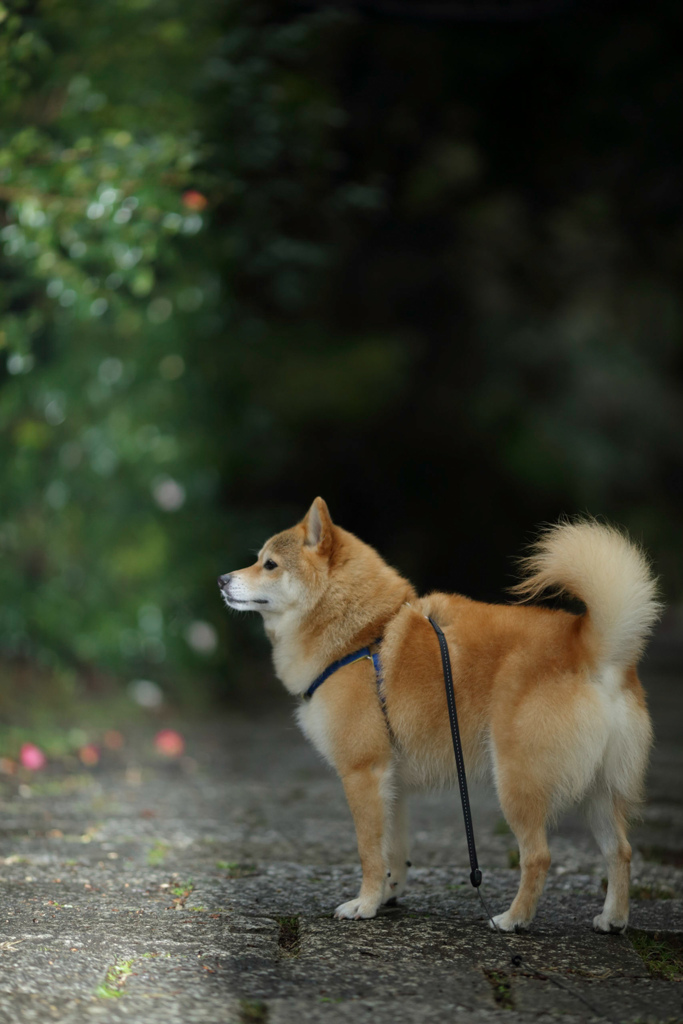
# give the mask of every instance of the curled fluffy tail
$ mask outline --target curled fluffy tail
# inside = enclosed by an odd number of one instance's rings
[[[644,553],[616,528],[603,525],[593,520],[580,520],[571,522],[561,522],[545,529],[529,557],[523,559],[525,578],[511,590],[523,599],[535,597],[548,590],[555,594],[567,592],[582,600],[587,608],[586,626],[592,629],[598,643],[600,660],[604,664],[627,666],[635,664],[642,653],[649,634],[662,609],[657,597],[657,583]]]

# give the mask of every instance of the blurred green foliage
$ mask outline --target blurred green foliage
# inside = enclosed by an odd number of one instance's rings
[[[0,644],[5,660],[40,665],[69,692],[75,678],[152,676],[185,695],[239,663],[239,641],[216,595],[215,575],[250,561],[249,549],[302,512],[315,493],[324,492],[339,520],[377,545],[420,583],[497,595],[503,558],[539,519],[584,509],[620,520],[645,540],[668,570],[680,558],[683,446],[680,271],[683,233],[678,106],[683,88],[674,40],[681,15],[671,3],[652,14],[625,7],[619,18],[584,10],[515,27],[425,24],[261,3],[180,4],[179,0],[3,0],[0,11]],[[668,571],[668,592],[678,597],[683,579]]]
[[[253,527],[219,502],[221,481],[251,459],[251,428],[262,416],[245,389],[258,368],[250,365],[249,340],[267,334],[265,303],[286,311],[298,307],[312,272],[327,265],[323,243],[288,232],[288,215],[310,206],[311,194],[325,177],[326,139],[335,116],[324,91],[298,68],[307,47],[335,16],[301,16],[291,24],[271,24],[260,9],[233,3],[189,9],[175,0],[134,0],[99,4],[46,0],[4,5],[0,79],[4,85],[0,161],[1,245],[0,342],[4,355],[0,386],[2,512],[0,522],[0,643],[5,657],[44,666],[68,692],[72,677],[152,675],[185,692],[226,662],[225,612],[216,593],[215,576],[239,559],[247,561]],[[372,371],[382,360],[382,342],[364,341],[357,345],[357,364]],[[325,369],[311,365],[301,403],[319,402],[316,385]],[[244,277],[255,280],[266,299],[239,294]],[[331,198],[341,211],[358,200],[351,195]],[[218,224],[212,235],[206,225],[212,213]]]
[[[3,104],[0,196],[4,209],[0,340],[6,356],[0,399],[2,430],[2,542],[0,630],[4,652],[56,666],[111,668],[164,662],[168,656],[187,662],[187,632],[198,615],[191,602],[199,576],[183,577],[176,567],[175,550],[193,529],[190,519],[215,484],[190,427],[186,378],[191,372],[188,329],[213,304],[218,284],[196,257],[196,238],[203,228],[204,195],[189,188],[199,154],[190,93],[190,67],[207,34],[200,18],[183,21],[179,5],[55,3],[6,4],[2,58]],[[205,649],[213,635],[205,628]]]

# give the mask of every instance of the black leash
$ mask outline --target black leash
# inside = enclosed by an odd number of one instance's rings
[[[476,889],[485,913],[493,928],[507,945],[512,967],[519,967],[525,965],[521,955],[511,952],[510,937],[499,928],[481,892],[482,873],[478,865],[464,761],[458,723],[450,659],[447,641],[443,632],[431,616],[427,616],[428,620],[436,633],[440,648],[453,746],[458,775],[458,779],[471,869],[470,878],[471,884]],[[529,968],[536,976],[553,984],[578,999],[596,1015],[606,1017],[605,1013],[593,1005],[587,998],[558,979],[529,964]]]
[[[451,732],[457,770],[471,869],[470,879],[472,886],[478,889],[482,881],[482,874],[478,865],[464,762],[459,730],[453,685],[450,659],[447,642],[444,633],[434,619],[428,616],[428,620],[436,633],[439,641],[447,700]]]

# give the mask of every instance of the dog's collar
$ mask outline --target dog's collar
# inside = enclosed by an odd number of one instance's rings
[[[302,695],[302,699],[306,702],[310,700],[318,688],[334,673],[339,669],[355,662],[366,658],[372,660],[376,675],[378,688],[380,692],[380,700],[384,703],[383,696],[380,689],[382,677],[381,672],[381,664],[378,651],[372,652],[370,646],[366,646],[330,664],[310,685]],[[373,646],[378,647],[381,642],[381,638],[374,642]]]

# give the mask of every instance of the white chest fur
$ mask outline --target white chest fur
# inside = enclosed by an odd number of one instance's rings
[[[296,695],[303,693],[324,668],[326,664],[318,657],[305,657],[298,642],[296,629],[297,621],[288,615],[275,616],[271,617],[264,615],[266,630],[272,645],[273,662],[276,674],[288,691]]]
[[[304,734],[318,751],[333,767],[334,759],[328,722],[328,714],[325,700],[317,693],[312,700],[302,703],[297,711],[297,720]]]

